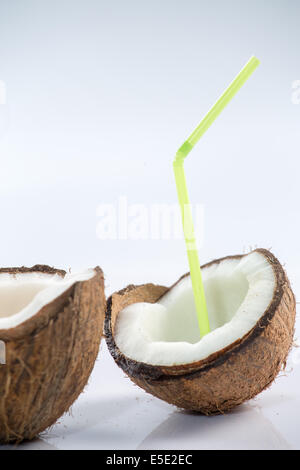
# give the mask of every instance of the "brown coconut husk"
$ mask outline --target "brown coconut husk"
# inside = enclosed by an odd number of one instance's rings
[[[118,348],[114,339],[114,329],[119,312],[130,304],[138,302],[146,302],[155,303],[174,286],[170,288],[149,284],[138,286],[131,285],[121,291],[114,294],[108,299],[106,312],[105,327],[105,334],[108,347],[115,361],[131,379],[135,383],[151,394],[169,403],[185,409],[200,412],[206,415],[223,413],[252,398],[270,385],[286,362],[287,356],[293,341],[296,306],[295,299],[285,272],[278,260],[266,249],[257,249],[267,260],[271,265],[275,275],[276,283],[272,301],[254,328],[241,338],[222,350],[216,352],[203,360],[188,364],[173,366],[157,366],[135,361],[125,356]],[[201,267],[217,264],[226,259],[239,259],[246,255],[238,255],[218,259]]]
[[[66,412],[82,391],[88,380],[96,359],[102,334],[105,309],[104,280],[102,270],[97,266],[94,276],[90,280],[77,282],[28,320],[14,328],[0,331],[0,339],[6,343],[6,364],[0,366],[0,442],[6,443],[32,439],[48,427],[54,424],[59,417]],[[31,268],[2,268],[0,272],[15,273],[40,272],[65,276],[66,272],[45,266],[37,265]]]

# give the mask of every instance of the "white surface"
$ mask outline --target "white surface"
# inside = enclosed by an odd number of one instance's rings
[[[292,104],[292,84],[299,79],[300,3],[293,0],[226,0],[146,1],[102,0],[14,0],[0,3],[0,80],[6,83],[7,104],[0,104],[0,171],[1,266],[46,264],[67,269],[100,265],[105,271],[107,294],[131,283],[154,282],[169,286],[188,270],[184,242],[180,240],[99,240],[96,235],[98,205],[105,203],[118,204],[120,195],[126,197],[129,204],[176,203],[177,197],[171,161],[177,149],[253,53],[261,59],[261,65],[191,154],[186,163],[186,175],[192,203],[203,203],[205,212],[204,243],[200,250],[201,262],[247,250],[251,246],[269,247],[285,266],[296,294],[300,294],[299,207],[300,194],[299,175],[300,170],[299,145],[300,105]],[[209,418],[183,413],[147,395],[129,382],[116,367],[103,346],[89,386],[68,415],[35,443],[24,444],[21,448],[143,448],[147,447],[198,448],[300,448],[300,354],[295,353],[292,373],[280,379],[258,398],[229,415]]]
[[[212,354],[225,348],[239,339],[244,337],[255,325],[269,306],[275,293],[275,278],[272,266],[264,255],[258,252],[254,252],[240,259],[226,259],[203,269],[202,274],[210,328],[210,332],[200,339],[200,335],[196,312],[191,280],[190,276],[184,277],[166,294],[155,304],[141,302],[129,305],[119,313],[115,328],[115,341],[121,352],[131,359],[153,365],[174,365],[191,363],[207,358]]]

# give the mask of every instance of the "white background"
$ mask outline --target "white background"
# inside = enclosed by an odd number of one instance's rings
[[[1,266],[44,264],[65,268],[101,265],[105,273],[107,295],[131,283],[153,282],[169,286],[188,269],[183,241],[147,240],[99,240],[96,235],[97,207],[103,203],[116,205],[120,196],[126,196],[129,204],[176,203],[177,199],[172,169],[172,159],[178,147],[253,53],[261,59],[261,66],[194,150],[185,163],[191,202],[205,205],[204,242],[200,249],[201,263],[222,256],[243,252],[254,246],[269,247],[286,267],[296,295],[300,289],[299,218],[299,143],[300,106],[292,102],[292,82],[300,79],[299,48],[299,3],[293,0],[239,1],[138,1],[16,0],[0,3],[0,79],[6,83],[7,103],[0,106],[0,143]],[[67,415],[38,441],[21,447],[28,448],[300,448],[299,419],[300,354],[294,353],[287,368],[293,372],[279,378],[270,390],[228,415],[210,418],[183,413],[151,397],[132,385],[115,365],[103,345],[87,390],[72,407],[72,415]]]

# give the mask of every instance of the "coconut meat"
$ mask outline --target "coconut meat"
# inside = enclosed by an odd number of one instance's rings
[[[63,277],[58,274],[52,274],[39,272],[11,273],[0,273],[0,330],[13,328],[27,320],[39,312],[41,308],[50,303],[76,282],[89,280],[96,274],[92,268],[88,270],[76,273],[68,273]]]
[[[190,275],[185,276],[156,303],[135,303],[128,306],[121,311],[117,318],[114,335],[116,344],[121,352],[127,357],[137,361],[149,364],[170,366],[197,362],[226,347],[243,337],[252,329],[262,316],[272,300],[276,281],[272,267],[265,256],[258,252],[253,252],[240,258],[229,258],[217,263],[212,264],[202,270],[203,281],[206,299],[211,332],[201,338],[200,336]]]

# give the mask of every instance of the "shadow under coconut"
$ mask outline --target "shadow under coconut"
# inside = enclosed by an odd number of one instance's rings
[[[24,441],[19,444],[8,444],[0,446],[0,450],[59,450],[67,444],[66,440],[71,436],[75,434],[82,435],[83,445],[87,442],[94,443],[98,447],[100,443],[105,449],[105,443],[109,444],[117,439],[121,441],[124,439],[124,433],[115,426],[111,426],[110,421],[115,418],[119,419],[125,411],[127,412],[136,406],[136,399],[129,397],[120,398],[113,395],[111,398],[96,400],[90,400],[89,402],[75,403],[67,413],[57,421],[57,423],[43,432],[35,439],[31,441]],[[48,442],[55,440],[58,447]],[[92,428],[98,427],[96,431]]]
[[[56,447],[48,443],[44,440],[40,438],[37,438],[31,441],[25,441],[18,445],[14,444],[6,445],[1,445],[0,450],[6,450],[11,451],[20,450],[24,451],[25,450],[60,450]]]
[[[139,450],[146,449],[173,449],[228,450],[241,450],[245,449],[254,450],[286,450],[291,449],[291,446],[264,415],[258,407],[254,405],[244,404],[229,413],[224,415],[206,416],[191,412],[181,411],[176,411],[146,437],[138,447]]]

